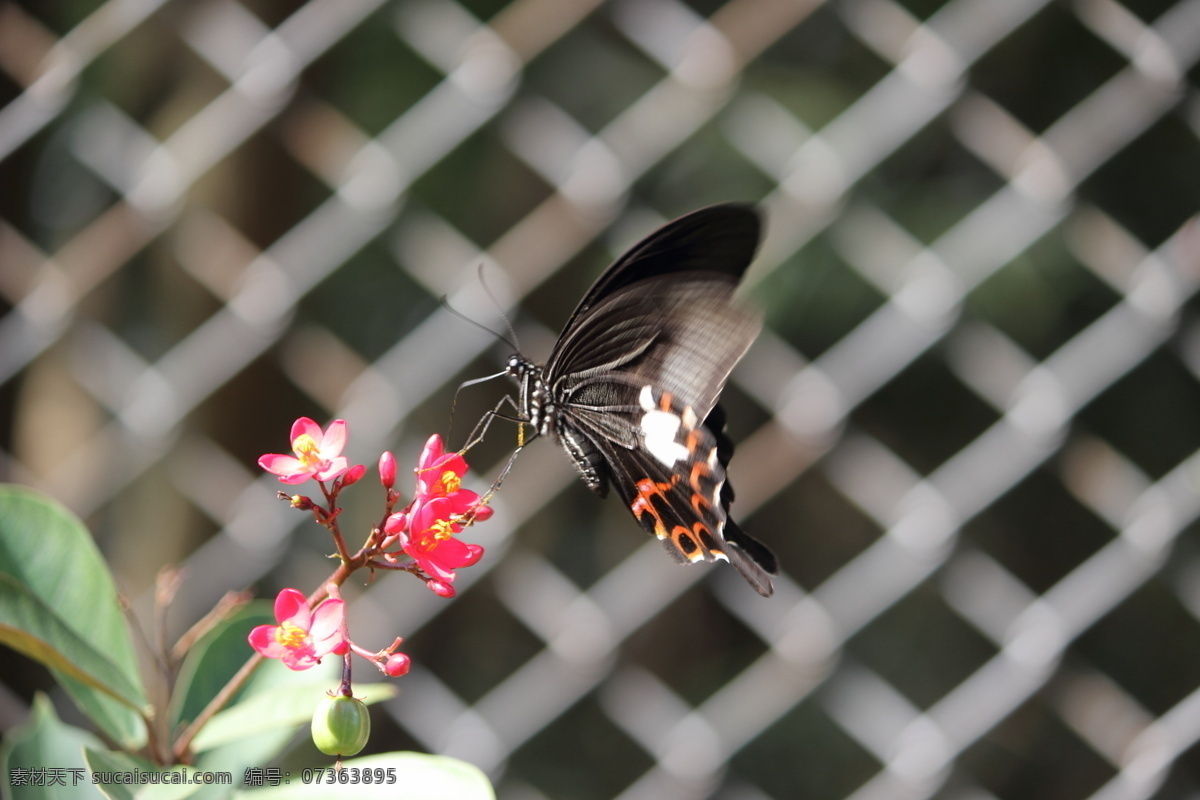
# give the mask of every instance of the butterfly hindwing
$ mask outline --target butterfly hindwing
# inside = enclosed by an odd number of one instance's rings
[[[647,385],[639,389],[638,447],[626,449],[607,443],[599,444],[621,498],[642,527],[662,542],[667,552],[680,562],[725,560],[731,563],[762,595],[772,594],[770,575],[776,570],[770,551],[737,528],[728,517],[728,484],[718,434],[701,422],[693,410],[671,395]],[[753,557],[765,555],[766,564],[761,564]]]

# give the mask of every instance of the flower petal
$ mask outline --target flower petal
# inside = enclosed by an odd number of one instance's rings
[[[418,462],[418,472],[427,470],[434,466],[437,460],[440,459],[444,452],[444,447],[440,435],[435,433],[429,437],[425,445]]]
[[[278,641],[276,634],[278,627],[269,625],[261,625],[254,628],[248,636],[249,643],[258,653],[268,658],[282,658],[287,649]]]
[[[426,502],[420,504],[410,515],[410,531],[419,537],[434,528],[438,522],[450,519],[455,513],[453,505],[446,496],[429,498]],[[461,528],[454,528],[454,532],[458,532]]]
[[[473,563],[479,559],[471,551],[470,546],[458,539],[451,538],[440,542],[433,555],[434,559],[447,568],[454,569],[464,566],[469,562]]]
[[[344,457],[337,457],[325,463],[322,469],[315,473],[315,477],[320,481],[327,481],[338,477],[349,470],[348,460]]]
[[[301,436],[306,434],[314,440],[319,442],[322,438],[322,434],[320,426],[313,420],[307,417],[301,417],[294,422],[291,429],[289,441],[293,442]]]
[[[304,594],[293,588],[285,588],[277,595],[274,606],[275,617],[281,625],[287,623],[306,631],[310,630],[311,620],[311,614]]]
[[[270,473],[283,477],[292,476],[303,472],[306,477],[310,474],[303,463],[293,456],[281,454],[267,454],[260,457],[258,461],[259,466]]]
[[[469,555],[468,558],[461,566],[465,567],[474,565],[481,559],[484,554],[484,549],[482,546],[475,544],[467,544],[468,551]]]
[[[440,479],[440,474],[449,471],[453,472],[460,477],[464,475],[468,469],[468,465],[461,454],[456,452],[444,455],[437,464]]]
[[[431,576],[451,583],[455,576],[453,570],[445,568],[442,564],[432,558],[432,551],[414,545],[407,545],[403,548],[409,556],[413,558],[422,571]]]
[[[323,458],[330,459],[340,455],[346,444],[348,427],[346,422],[341,419],[336,419],[330,423],[328,428],[320,439],[320,450]]]
[[[479,559],[471,550],[469,546],[457,539],[447,539],[439,542],[435,547],[425,551],[421,563],[426,572],[432,576],[451,583],[455,577],[455,569],[475,563]]]
[[[302,671],[310,668],[319,663],[319,658],[315,656],[310,647],[288,648],[281,659],[285,666],[294,671]]]
[[[340,631],[345,619],[345,602],[339,599],[327,598],[319,604],[313,612],[311,626],[309,630],[310,638],[317,644],[324,642],[332,637],[340,640],[341,636]],[[339,642],[330,642],[330,649]]]

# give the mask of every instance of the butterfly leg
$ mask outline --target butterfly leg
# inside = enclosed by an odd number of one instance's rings
[[[497,418],[518,423],[523,431],[524,425],[528,423],[520,414],[515,401],[511,395],[504,395],[493,409],[486,411],[477,423],[465,445],[459,452],[464,453],[476,445],[483,441],[492,422]],[[502,409],[506,404],[518,413],[514,416],[502,413]],[[523,433],[519,433],[518,445],[523,446],[524,441]]]
[[[517,458],[526,445],[522,443],[513,451],[499,474],[491,486],[482,496],[480,502],[482,504],[487,504],[495,493],[499,490],[502,483],[511,470]]]
[[[520,412],[512,395],[504,395],[494,408],[484,413],[472,432],[470,439],[459,452],[463,453],[483,441],[492,422],[498,418],[519,424],[518,446],[511,454],[502,470],[491,486],[481,497],[480,504],[486,504],[499,489],[503,481],[511,470],[518,456],[527,444],[537,438],[537,431],[526,439],[524,431],[528,421]],[[506,404],[518,413],[510,416],[502,412]]]

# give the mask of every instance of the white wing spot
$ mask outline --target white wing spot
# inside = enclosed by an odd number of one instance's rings
[[[639,402],[643,410],[648,411],[652,411],[656,409],[657,405],[653,397],[652,389],[650,385],[644,385],[639,393]]]
[[[660,463],[672,468],[677,462],[686,460],[688,456],[687,447],[677,442],[676,437],[681,424],[680,418],[673,413],[655,410],[646,412],[642,418],[641,425],[645,447]]]
[[[680,417],[674,413],[660,410],[653,396],[651,387],[647,385],[642,388],[639,394],[639,402],[645,413],[641,420],[641,428],[645,448],[654,458],[665,466],[672,467],[678,462],[686,460],[689,454],[685,445],[678,443],[677,438],[681,423]]]

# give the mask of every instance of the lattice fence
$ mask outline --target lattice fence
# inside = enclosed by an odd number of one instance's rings
[[[507,352],[437,302],[495,328],[502,323],[477,274],[515,318],[526,352],[542,359],[575,300],[612,255],[666,219],[712,201],[758,199],[769,217],[769,236],[747,282],[768,324],[725,392],[739,449],[732,468],[739,520],[780,554],[786,572],[772,600],[761,600],[729,570],[675,567],[614,502],[600,504],[573,476],[561,452],[544,442],[523,454],[476,539],[490,551],[452,603],[408,580],[379,580],[353,601],[353,625],[406,636],[418,665],[377,719],[374,747],[454,753],[491,771],[502,798],[969,798],[973,800],[1200,797],[1200,326],[1193,297],[1200,283],[1200,72],[1200,3],[1196,0],[616,0],[309,0],[66,0],[0,6],[0,477],[43,487],[87,517],[131,595],[145,594],[158,564],[181,561],[191,576],[176,613],[186,623],[232,586],[312,586],[328,568],[321,533],[272,499],[278,484],[252,467],[258,453],[280,451],[293,417],[347,418],[359,461],[387,446],[411,464],[425,435],[447,429],[455,386],[496,370]],[[3,667],[3,728],[20,722],[37,677]],[[456,406],[452,442],[507,388],[494,383],[465,390]],[[497,428],[473,459],[481,489],[504,461],[513,435]]]

